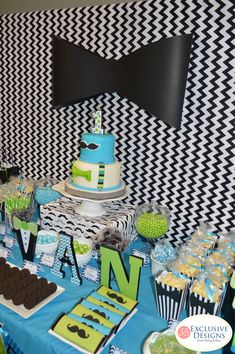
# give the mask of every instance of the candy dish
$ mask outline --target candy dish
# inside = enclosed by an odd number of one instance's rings
[[[139,235],[147,239],[156,239],[160,237],[164,236],[169,229],[170,218],[170,214],[168,209],[162,206],[155,203],[156,202],[151,202],[138,206],[136,210],[135,221],[135,228]]]
[[[187,349],[180,344],[178,343],[174,333],[174,330],[170,329],[168,329],[163,332],[153,332],[147,339],[144,344],[143,350],[143,354],[201,354],[198,352]]]
[[[77,263],[77,266],[80,267],[88,263],[90,260],[92,256],[92,241],[88,239],[84,238],[77,238],[79,239],[74,239],[73,244],[74,249]]]
[[[48,253],[53,254],[56,252],[59,242],[59,240],[58,233],[52,230],[40,230],[38,233],[37,237],[37,241],[35,253],[36,253],[36,257],[40,257],[41,253]]]
[[[49,186],[37,186],[36,189],[35,194],[35,198],[36,202],[40,205],[44,205],[54,201],[61,198],[61,194],[57,191],[56,191]]]
[[[173,247],[170,243],[165,242],[161,240],[156,243],[154,248],[151,252],[150,256],[152,273],[154,277],[158,275],[161,272],[168,269],[168,267],[169,263],[176,259],[177,255],[177,249]]]

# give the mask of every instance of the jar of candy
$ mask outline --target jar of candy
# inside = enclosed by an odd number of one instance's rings
[[[157,241],[154,248],[151,252],[150,256],[151,262],[152,275],[155,277],[160,273],[165,270],[168,270],[168,266],[172,261],[176,259],[178,253],[176,248],[172,246],[169,242],[165,242],[164,240],[161,240]]]
[[[168,208],[162,206],[153,201],[153,202],[148,203],[138,206],[136,210],[135,221],[135,227],[138,234],[143,237],[149,239],[155,239],[164,236],[169,229],[170,221],[170,213]]]

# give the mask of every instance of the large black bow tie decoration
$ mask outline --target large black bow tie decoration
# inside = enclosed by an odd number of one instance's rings
[[[110,59],[106,59],[79,46],[64,40],[57,37],[53,37],[53,106],[60,107],[79,102],[90,97],[95,97],[105,92],[110,93],[117,92],[120,96],[125,97],[150,113],[173,126],[178,128],[180,127],[190,54],[192,39],[192,34],[188,34],[162,39],[157,42],[146,45],[128,55],[122,57],[118,60]]]

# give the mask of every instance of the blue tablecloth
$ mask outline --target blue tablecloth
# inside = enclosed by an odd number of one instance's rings
[[[41,266],[39,276],[48,278],[50,280],[65,288],[66,290],[29,318],[25,319],[4,306],[0,304],[0,320],[6,327],[21,349],[27,354],[70,354],[79,353],[74,348],[66,344],[48,333],[48,330],[57,317],[62,312],[68,312],[78,301],[81,297],[86,296],[94,289],[99,286],[84,279],[82,286],[73,285],[68,279],[61,279],[52,275],[49,268]],[[108,354],[110,345],[114,345],[122,349],[130,354],[141,354],[144,342],[153,331],[160,331],[167,328],[167,322],[158,316],[151,274],[150,263],[142,268],[141,275],[138,301],[139,299],[138,311],[130,320],[125,327],[120,330],[110,344],[104,349],[103,353]],[[12,255],[9,259],[9,261],[19,266],[23,263],[20,254],[19,248],[15,245]],[[131,248],[142,249],[146,246],[142,241],[138,240],[126,250],[126,254],[131,254]],[[222,351],[214,351],[210,354],[220,354]]]

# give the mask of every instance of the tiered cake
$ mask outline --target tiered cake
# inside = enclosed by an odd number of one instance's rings
[[[111,134],[105,133],[101,127],[101,111],[97,111],[92,115],[95,119],[95,127],[93,128],[91,133],[82,133],[81,140],[80,158],[72,163],[72,178],[67,181],[65,185],[66,191],[75,196],[100,200],[116,198],[124,194],[126,190],[125,184],[121,180],[121,165],[115,158],[114,153],[115,137]]]

